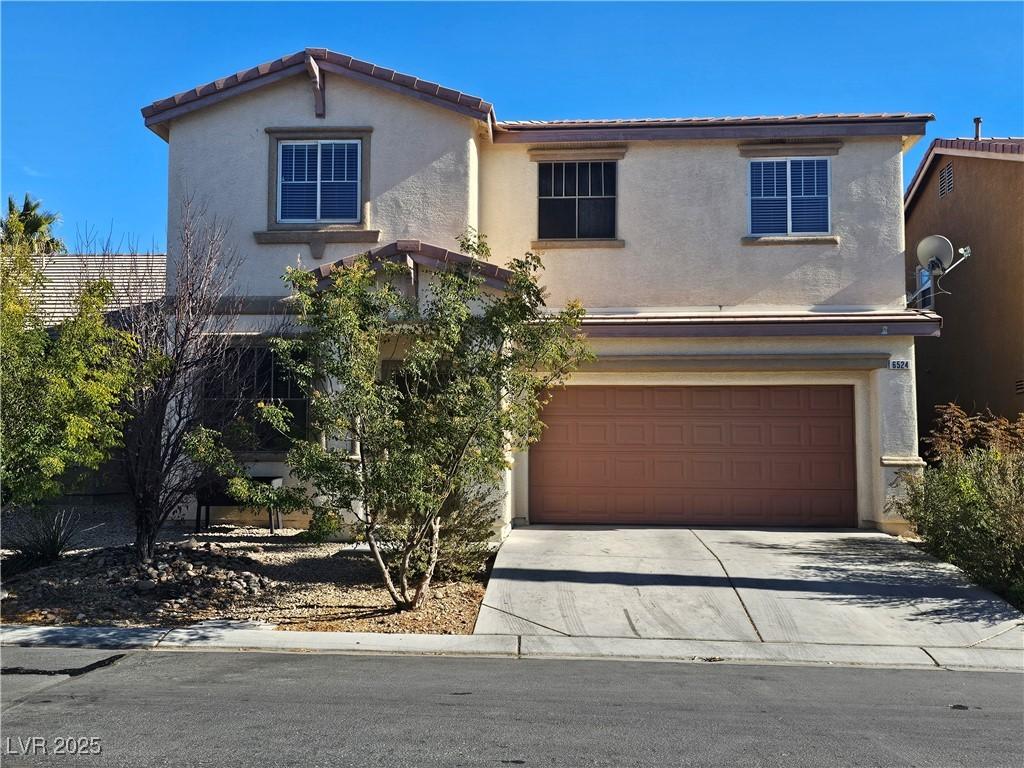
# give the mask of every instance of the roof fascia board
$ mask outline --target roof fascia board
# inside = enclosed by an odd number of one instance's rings
[[[865,136],[895,136],[924,135],[926,121],[888,121],[865,123],[823,123],[756,125],[641,127],[615,128],[505,128],[495,133],[494,143],[527,143],[536,144],[562,142],[686,140],[719,139],[835,138]]]
[[[318,63],[322,70],[366,84],[381,87],[402,95],[412,97],[442,108],[457,112],[481,121],[487,121],[490,113],[446,100],[401,84],[384,80],[331,62],[323,59]]]
[[[583,331],[588,337],[603,338],[666,337],[737,337],[788,336],[800,337],[813,336],[940,336],[941,320],[921,319],[900,321],[880,320],[849,322],[733,322],[727,323],[711,322],[663,323],[650,322],[638,323],[623,322],[617,323],[583,323]]]
[[[982,159],[991,159],[1024,162],[1024,154],[1008,152],[1007,153],[965,149],[940,147],[935,148],[935,154],[972,157]]]
[[[227,89],[209,94],[155,114],[145,118],[145,125],[166,140],[167,137],[160,132],[157,127],[169,121],[198,110],[298,74],[306,74],[307,70],[305,62],[300,63],[263,75],[256,77]]]

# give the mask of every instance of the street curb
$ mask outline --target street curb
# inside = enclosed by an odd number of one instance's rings
[[[545,635],[453,635],[274,631],[269,625],[263,628],[199,625],[179,629],[56,626],[1,625],[0,644],[33,647],[88,647],[108,649],[209,651],[213,650],[290,651],[350,654],[383,654],[494,657],[529,659],[587,659],[823,665],[1024,672],[1024,649],[774,643],[657,639],[576,637]]]

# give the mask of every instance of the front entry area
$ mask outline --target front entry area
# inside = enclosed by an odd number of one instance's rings
[[[853,391],[851,386],[571,386],[555,392],[542,417],[548,428],[529,454],[529,518],[531,523],[856,527],[857,523]]]

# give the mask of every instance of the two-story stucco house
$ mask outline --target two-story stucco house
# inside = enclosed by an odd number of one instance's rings
[[[424,270],[457,260],[455,237],[470,226],[486,234],[496,258],[507,259],[532,249],[543,253],[552,308],[578,296],[589,310],[584,327],[598,359],[555,396],[545,415],[546,433],[508,472],[504,531],[513,523],[806,525],[898,529],[902,522],[885,518],[884,501],[896,470],[918,464],[913,337],[938,334],[940,320],[932,313],[906,309],[901,154],[924,133],[929,114],[867,114],[740,118],[501,122],[489,102],[324,49],[308,49],[156,102],[142,110],[147,126],[169,144],[169,230],[177,229],[178,199],[188,190],[231,226],[233,244],[245,257],[244,283],[238,284],[254,319],[272,310],[286,290],[279,276],[298,257],[312,269],[370,250],[407,255]]]

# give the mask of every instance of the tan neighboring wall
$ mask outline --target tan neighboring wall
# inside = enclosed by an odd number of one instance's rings
[[[268,128],[370,128],[370,150],[368,203],[362,228],[380,230],[379,244],[409,238],[455,248],[455,237],[475,221],[475,205],[469,182],[476,164],[478,120],[342,77],[326,78],[326,118],[314,118],[309,79],[293,77],[177,118],[169,126],[169,249],[172,260],[175,247],[173,233],[178,230],[179,202],[188,192],[229,228],[230,242],[246,258],[238,292],[254,296],[286,294],[280,275],[299,260],[310,267],[369,250],[375,243],[328,243],[322,262],[312,259],[308,244],[256,244],[253,233],[268,230]]]
[[[961,156],[936,155],[925,183],[919,188],[907,218],[907,265],[908,287],[913,287],[916,245],[925,236],[942,233],[958,248],[969,244],[973,257],[941,280],[949,295],[937,295],[935,309],[943,318],[942,337],[917,339],[919,419],[923,433],[928,431],[936,405],[955,401],[971,412],[987,408],[1010,418],[1024,410],[1024,393],[1015,393],[1015,381],[1024,379],[1024,162]],[[953,193],[938,197],[939,170],[952,162],[954,183]]]
[[[589,308],[724,307],[853,307],[898,308],[904,307],[901,143],[898,137],[847,139],[832,160],[832,219],[838,244],[746,245],[742,240],[748,233],[748,157],[741,156],[738,141],[632,142],[618,164],[617,236],[625,242],[622,248],[551,249],[543,255],[552,307],[578,296]],[[537,236],[537,164],[529,159],[527,144],[486,145],[481,160],[481,229],[488,234],[495,255],[504,259],[527,251]]]

